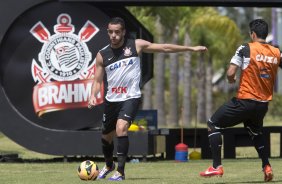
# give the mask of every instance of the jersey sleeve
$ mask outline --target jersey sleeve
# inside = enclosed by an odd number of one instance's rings
[[[249,62],[250,58],[250,49],[248,44],[244,44],[240,46],[239,46],[236,51],[230,62],[231,63],[243,68],[246,68],[244,67],[249,64],[246,62]]]

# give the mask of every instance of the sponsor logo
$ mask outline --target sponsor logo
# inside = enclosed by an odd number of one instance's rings
[[[262,78],[266,78],[266,79],[270,78],[270,75],[268,74],[260,74],[261,79]]]
[[[133,63],[133,59],[128,60],[130,61],[126,60],[121,61],[111,64],[109,67],[110,71],[112,71],[122,67],[126,67],[126,66],[134,64]]]
[[[272,77],[268,74],[268,72],[269,70],[266,68],[261,67],[260,70],[260,77],[262,78],[266,78],[267,79]]]
[[[267,56],[259,54],[257,54],[256,57],[256,61],[269,63],[276,64],[278,63],[278,61],[277,57]]]
[[[122,94],[123,93],[127,93],[127,87],[113,87],[112,89],[112,93]]]
[[[80,30],[76,36],[75,32],[75,27],[71,23],[71,17],[67,14],[62,13],[57,18],[57,25],[54,26],[54,30],[55,34],[51,35],[48,30],[41,21],[37,22],[30,30],[30,32],[39,42],[44,43],[38,56],[38,61],[35,59],[32,60],[31,72],[34,80],[37,83],[33,91],[33,103],[35,111],[39,116],[47,112],[72,108],[88,107],[88,99],[90,95],[92,83],[95,71],[95,61],[91,63],[92,55],[86,43],[92,39],[99,31],[99,29],[95,24],[88,20]],[[103,103],[102,94],[98,94],[100,95],[99,103]]]

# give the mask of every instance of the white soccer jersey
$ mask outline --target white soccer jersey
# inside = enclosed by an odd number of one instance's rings
[[[115,102],[124,101],[128,99],[141,97],[140,83],[141,79],[141,73],[140,58],[137,53],[135,45],[135,40],[129,39],[125,41],[122,47],[118,48],[119,49],[114,49],[109,46],[100,51],[103,58],[103,63],[105,68],[106,78],[106,87],[107,85],[106,99],[111,102]]]

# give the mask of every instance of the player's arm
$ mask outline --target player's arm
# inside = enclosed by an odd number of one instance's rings
[[[136,39],[136,47],[138,54],[142,52],[149,53],[161,52],[168,53],[182,52],[189,51],[205,51],[208,49],[204,46],[187,46],[172,44],[164,44],[152,43],[148,41],[141,39]]]
[[[236,71],[237,73],[238,66],[232,63],[231,63],[227,71],[227,78],[229,83],[235,83],[236,81]]]
[[[104,72],[103,61],[101,54],[98,51],[96,58],[96,67],[95,74],[92,86],[91,93],[89,101],[89,109],[97,103],[97,94],[100,92],[103,81]]]
[[[248,59],[249,61],[250,55],[250,51],[249,46],[248,44],[244,44],[240,46],[239,46],[236,51],[234,56],[232,58],[230,62],[229,69],[228,67],[227,74],[227,78],[229,83],[235,83],[236,81],[236,73],[238,68],[242,66],[244,62],[244,58]]]

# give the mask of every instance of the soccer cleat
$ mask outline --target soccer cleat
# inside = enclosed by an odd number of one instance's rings
[[[107,175],[111,172],[115,170],[115,164],[114,162],[111,168],[110,168],[105,165],[102,170],[99,171],[99,174],[97,178],[99,179],[103,179],[106,178]]]
[[[108,179],[111,181],[120,181],[125,180],[125,176],[120,173],[117,171]]]
[[[270,165],[266,165],[263,169],[264,175],[264,181],[267,182],[272,181],[273,177],[273,173],[272,169]]]
[[[216,169],[211,166],[208,168],[208,169],[202,172],[200,172],[200,176],[204,177],[208,177],[217,176],[222,177],[223,173],[224,175],[223,166],[218,166]]]

